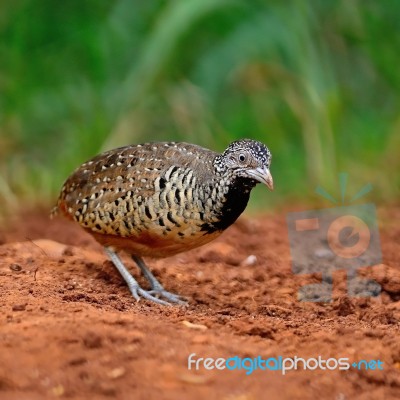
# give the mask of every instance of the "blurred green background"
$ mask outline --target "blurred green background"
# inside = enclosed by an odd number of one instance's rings
[[[334,195],[338,194],[337,173],[344,171],[349,173],[349,196],[369,181],[374,185],[373,199],[384,203],[399,199],[400,189],[400,1],[337,0],[288,1],[194,0],[131,0],[97,1],[3,0],[0,12],[0,191],[1,210],[11,210],[27,204],[53,204],[64,180],[74,168],[100,151],[121,145],[152,140],[179,140],[193,142],[220,151],[232,140],[244,137],[254,138],[265,142],[273,153],[272,171],[277,189],[271,195],[257,189],[253,205],[271,207],[296,201],[315,201],[315,185],[322,185]]]

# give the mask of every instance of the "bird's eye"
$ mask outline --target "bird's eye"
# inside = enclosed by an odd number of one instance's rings
[[[238,157],[240,162],[244,162],[246,159],[246,157],[243,153],[238,156],[240,157]]]

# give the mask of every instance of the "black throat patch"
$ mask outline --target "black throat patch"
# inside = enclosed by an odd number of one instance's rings
[[[218,231],[223,231],[233,224],[242,213],[246,207],[250,196],[251,189],[254,188],[257,183],[256,181],[242,178],[238,178],[233,182],[232,182],[226,195],[226,201],[217,213],[219,218],[217,222],[212,223],[203,223],[201,230],[208,234]]]

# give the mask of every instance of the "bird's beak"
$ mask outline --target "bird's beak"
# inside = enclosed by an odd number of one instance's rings
[[[261,183],[263,183],[272,191],[274,187],[273,186],[273,179],[271,174],[268,168],[266,167],[257,167],[259,168],[248,170],[247,172],[250,177],[255,180]]]

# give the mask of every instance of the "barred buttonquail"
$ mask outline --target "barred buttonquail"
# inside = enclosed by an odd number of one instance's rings
[[[138,300],[140,296],[161,304],[184,303],[179,296],[166,291],[144,264],[141,256],[165,257],[200,246],[213,240],[235,221],[245,208],[252,188],[260,181],[273,190],[273,180],[269,171],[271,155],[267,147],[258,141],[246,139],[232,142],[222,154],[192,144],[169,142],[149,143],[118,148],[99,155],[81,165],[67,180],[62,189],[55,212],[60,211],[69,218],[77,222],[105,247],[106,252],[127,283],[134,297]],[[149,291],[142,289],[126,268],[116,253],[120,249],[130,254],[151,286]]]

